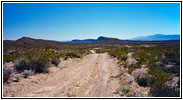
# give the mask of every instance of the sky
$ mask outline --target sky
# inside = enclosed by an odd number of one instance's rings
[[[44,39],[61,41],[65,41],[75,39],[95,39],[101,36],[112,37],[122,39],[127,39],[134,38],[138,36],[144,36],[156,34],[180,34],[180,3],[3,3],[3,40],[16,40],[22,37],[30,37],[40,39]]]

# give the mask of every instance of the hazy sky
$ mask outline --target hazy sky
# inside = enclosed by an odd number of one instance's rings
[[[143,36],[155,34],[180,34],[180,3],[3,3],[3,39],[15,40],[24,36],[28,37],[44,39],[64,41],[65,40],[79,39],[96,38],[100,36],[115,37],[115,38],[126,39],[133,38],[139,36]]]

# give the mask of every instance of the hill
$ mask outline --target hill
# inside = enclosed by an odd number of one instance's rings
[[[73,42],[82,43],[86,43],[99,42],[105,42],[116,41],[120,41],[120,40],[116,38],[113,38],[101,36],[96,39],[87,39],[81,40],[77,39],[70,41]]]
[[[137,37],[130,40],[134,40],[147,41],[156,41],[159,40],[157,41],[171,40],[180,40],[180,35],[168,35],[158,34],[154,34],[156,35],[143,36]]]

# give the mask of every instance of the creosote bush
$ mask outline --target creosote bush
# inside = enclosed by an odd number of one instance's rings
[[[121,91],[126,94],[127,93],[130,91],[130,87],[126,85],[124,85],[121,87]]]
[[[59,59],[57,58],[51,58],[51,63],[57,66],[58,66],[59,62]]]
[[[20,72],[23,72],[25,70],[31,70],[35,72],[36,73],[48,72],[49,62],[49,60],[45,58],[39,58],[34,57],[31,61],[26,59],[19,59],[15,61],[15,69]]]
[[[150,79],[152,78],[145,77],[143,78],[138,78],[137,81],[139,85],[144,87],[149,86],[150,86],[152,80]]]
[[[153,85],[150,90],[150,96],[157,97],[180,97],[180,91],[175,88],[168,87],[164,85],[156,86],[158,85]]]
[[[116,63],[121,66],[124,65],[122,66],[127,66],[127,62],[123,61],[124,60],[120,60]]]
[[[14,66],[17,71],[21,72],[25,70],[29,70],[31,66],[31,63],[28,59],[22,58],[15,60],[14,64],[15,62],[15,66]]]
[[[21,77],[21,75],[19,74],[17,74],[14,76],[15,80],[13,81],[18,82],[19,82],[19,81]]]
[[[25,79],[26,78],[29,76],[34,74],[35,73],[31,70],[24,70],[23,74]]]
[[[49,72],[48,68],[50,64],[49,60],[45,58],[36,58],[32,60],[31,63],[32,70],[36,72],[34,73],[48,73]]]
[[[3,69],[3,83],[7,81],[9,80],[7,79],[9,79],[12,72],[10,69]]]

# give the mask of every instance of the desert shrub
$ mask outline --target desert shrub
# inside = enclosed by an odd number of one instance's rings
[[[34,58],[31,62],[31,68],[34,72],[35,70],[35,73],[43,73],[41,72],[45,73],[49,72],[48,69],[50,63],[48,59],[44,58]]]
[[[128,60],[127,59],[127,56],[128,55],[124,54],[120,56],[122,57],[120,59],[124,61]]]
[[[126,85],[124,85],[121,87],[121,91],[126,94],[127,93],[130,91],[130,87]]]
[[[69,57],[68,56],[64,56],[64,60],[67,60]]]
[[[120,95],[123,96],[126,94],[123,92],[122,91]]]
[[[165,72],[163,68],[159,68],[155,67],[156,68],[151,68],[149,71],[149,73],[152,77],[152,83],[153,83],[158,86],[162,85],[163,84],[167,81],[169,80],[169,78],[167,72]]]
[[[25,70],[32,70],[36,73],[48,72],[49,60],[49,59],[37,57],[33,57],[31,61],[23,58],[19,59],[15,61],[15,69],[20,72],[23,72]]]
[[[80,58],[79,54],[76,52],[70,52],[65,55],[68,56],[70,58]]]
[[[119,64],[121,66],[122,65],[127,66],[127,62],[123,61],[124,60],[120,60],[116,63]]]
[[[140,66],[137,62],[135,65],[129,67],[128,69],[128,73],[131,74],[135,69],[140,68]]]
[[[15,60],[14,64],[15,62],[15,66],[14,66],[16,70],[21,72],[27,69],[28,71],[30,69],[31,65],[30,66],[30,61],[24,58],[20,58],[20,59]]]
[[[166,69],[166,71],[173,73],[176,73],[179,77],[180,73],[180,66],[176,65],[172,67]]]
[[[105,53],[105,50],[103,49],[96,49],[96,51],[95,49],[96,53]]]
[[[129,92],[125,95],[128,97],[132,97],[134,94],[131,92]]]
[[[26,77],[34,74],[35,73],[31,70],[24,70],[23,74],[25,79],[26,78],[28,78]]]
[[[21,77],[21,75],[20,74],[16,74],[14,77],[15,81],[14,79],[14,82],[19,82],[19,81]]]
[[[141,91],[138,92],[138,97],[145,97],[146,95]]]
[[[12,62],[16,60],[18,57],[16,55],[12,55],[8,54],[7,55],[3,55],[3,63],[9,62],[13,61]]]
[[[152,80],[150,79],[152,78],[145,77],[143,78],[138,78],[137,81],[140,86],[145,86],[143,87],[147,86],[150,86]]]
[[[57,58],[52,58],[51,61],[51,63],[57,66],[58,66],[59,62],[59,59]]]
[[[179,91],[175,88],[168,87],[164,85],[160,85],[160,86],[155,85],[151,87],[150,91],[150,95],[156,97],[179,97],[180,95],[180,91]]]
[[[10,69],[3,69],[3,82],[9,81],[7,80],[9,79],[12,72]]]

